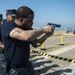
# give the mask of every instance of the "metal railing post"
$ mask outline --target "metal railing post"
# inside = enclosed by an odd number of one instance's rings
[[[41,47],[41,50],[46,50],[44,42]]]
[[[64,42],[64,34],[61,34],[60,43],[60,45],[64,45],[63,40]]]

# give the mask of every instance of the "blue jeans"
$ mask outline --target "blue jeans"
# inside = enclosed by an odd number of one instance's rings
[[[3,61],[4,60],[4,56],[1,52],[0,57],[0,75],[6,75],[6,71],[5,71],[4,67],[6,67],[6,66]]]
[[[36,75],[35,72],[34,68],[33,67],[31,62],[29,61],[26,66],[25,68],[11,68],[11,69],[7,75]]]

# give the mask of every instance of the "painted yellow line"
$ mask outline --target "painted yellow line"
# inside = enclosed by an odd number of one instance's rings
[[[74,64],[75,60],[72,60],[72,64],[73,62]]]
[[[35,56],[32,58],[29,59],[32,60],[40,57],[41,56],[36,56],[38,55]]]
[[[75,63],[75,60],[74,59],[70,59],[66,58],[53,55],[42,52],[33,50],[31,50],[31,52],[40,54],[41,55],[53,58],[65,61]]]

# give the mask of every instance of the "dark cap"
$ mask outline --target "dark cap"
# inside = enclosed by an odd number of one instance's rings
[[[6,15],[9,15],[13,17],[16,16],[16,10],[14,9],[10,10],[6,10]]]
[[[0,19],[3,19],[3,15],[1,13],[0,15]]]

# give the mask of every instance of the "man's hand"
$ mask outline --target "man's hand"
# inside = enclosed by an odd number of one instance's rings
[[[48,34],[53,35],[55,27],[53,26],[46,26],[43,28],[46,34]]]
[[[4,46],[0,41],[0,48],[4,48]]]

